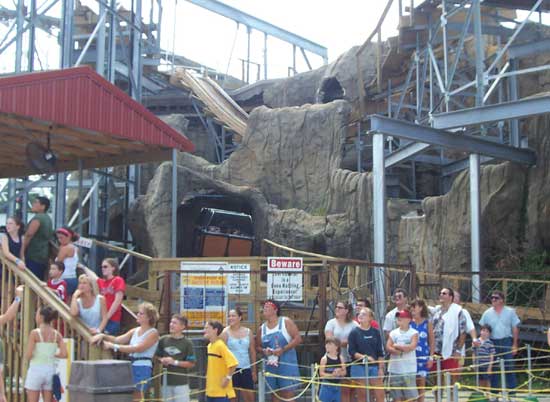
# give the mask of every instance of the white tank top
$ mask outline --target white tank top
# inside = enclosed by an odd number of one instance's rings
[[[269,328],[265,322],[262,326],[262,335],[268,335],[280,331],[286,340],[288,344],[292,339],[287,330],[286,325],[286,317],[281,316],[278,321],[274,328]]]
[[[61,277],[63,279],[76,279],[76,269],[78,261],[78,252],[77,248],[73,245],[72,245],[74,252],[73,256],[72,257],[68,257],[63,260],[63,263],[65,267],[65,269]]]

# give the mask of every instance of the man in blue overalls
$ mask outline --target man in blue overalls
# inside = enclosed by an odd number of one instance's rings
[[[275,376],[266,375],[266,381],[268,388],[268,392],[272,392],[272,401],[276,402],[291,398],[295,395],[293,390],[298,383],[298,378],[300,375],[298,366],[297,355],[295,348],[303,341],[296,325],[290,318],[280,316],[280,306],[278,302],[273,300],[266,300],[263,305],[263,315],[266,321],[261,326],[256,335],[256,339],[257,351],[265,356],[265,371]],[[296,380],[285,378],[294,376]]]

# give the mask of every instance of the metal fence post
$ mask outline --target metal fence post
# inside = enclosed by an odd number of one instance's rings
[[[436,371],[437,379],[437,383],[436,400],[437,402],[441,402],[441,389],[442,385],[441,370],[441,361],[442,360],[438,359],[436,361],[437,373]]]
[[[532,368],[531,355],[532,353],[530,344],[527,344],[527,354],[528,374],[528,397],[532,396]]]
[[[265,392],[266,392],[264,372],[264,360],[262,359],[260,363],[260,369],[258,373],[258,402],[265,402]]]
[[[366,355],[364,359],[365,371],[365,384],[366,398],[366,402],[370,402],[370,391],[368,386],[369,376],[369,367],[368,358]]]
[[[314,402],[316,399],[317,392],[317,388],[315,382],[315,364],[311,364],[311,401]]]
[[[457,383],[455,383],[453,389],[454,401],[457,402],[459,401],[459,384]]]
[[[447,401],[449,402],[453,402],[453,396],[451,390],[452,390],[451,379],[451,373],[447,371],[446,373],[445,371],[445,379],[446,385]]]
[[[501,356],[500,361],[500,369],[501,385],[502,397],[503,401],[507,401],[507,391],[506,386],[507,386],[506,382],[505,361],[504,356]]]
[[[164,367],[162,370],[162,391],[161,393],[163,398],[165,398],[167,394],[167,369]]]

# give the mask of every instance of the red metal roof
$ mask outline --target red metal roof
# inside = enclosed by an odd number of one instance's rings
[[[186,137],[159,119],[142,105],[134,100],[121,90],[106,80],[89,67],[85,66],[54,71],[31,73],[0,78],[0,113],[22,116],[50,123],[54,125],[86,130],[110,135],[122,139],[160,147],[174,148],[183,151],[193,152],[195,148],[193,143]]]

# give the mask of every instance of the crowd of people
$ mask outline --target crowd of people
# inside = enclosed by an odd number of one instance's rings
[[[325,351],[319,363],[319,374],[322,382],[318,398],[323,402],[364,400],[369,388],[371,400],[384,401],[384,382],[386,378],[393,401],[424,400],[426,380],[432,370],[447,370],[452,373],[451,382],[457,381],[464,363],[466,336],[471,337],[474,354],[474,363],[482,386],[498,389],[500,376],[492,373],[497,357],[505,362],[507,388],[512,389],[516,387],[513,359],[518,350],[520,321],[514,309],[505,305],[505,296],[500,290],[490,293],[491,307],[484,312],[479,321],[479,338],[471,315],[461,304],[459,291],[448,288],[441,288],[438,306],[430,306],[422,299],[409,300],[406,289],[396,288],[392,295],[394,306],[378,324],[368,299],[357,299],[353,305],[347,301],[337,301],[334,305],[334,317],[325,324]],[[183,315],[174,315],[170,322],[168,334],[161,337],[156,327],[159,316],[157,309],[151,303],[143,303],[138,307],[136,327],[121,335],[122,302],[126,285],[118,273],[119,267],[117,259],[107,258],[101,262],[101,278],[89,269],[78,276],[78,249],[74,243],[79,237],[70,228],[62,227],[55,230],[48,215],[49,199],[39,196],[32,204],[33,217],[25,229],[19,217],[8,217],[5,234],[0,237],[3,255],[20,269],[27,269],[43,281],[48,265],[49,243],[55,232],[59,245],[55,260],[50,264],[46,286],[68,305],[72,315],[80,317],[94,335],[93,342],[113,351],[129,355],[136,388],[134,398],[141,398],[149,387],[154,362],[158,362],[169,371],[163,397],[178,402],[189,402],[189,371],[197,364],[191,341],[183,335],[188,323]],[[255,401],[254,388],[258,378],[258,361],[263,360],[267,390],[275,402],[293,398],[299,382],[300,373],[296,348],[303,340],[293,319],[281,315],[281,306],[276,300],[266,300],[262,308],[264,322],[255,331],[242,325],[243,314],[239,308],[229,310],[227,327],[218,322],[207,322],[204,329],[204,336],[209,343],[207,350],[206,397],[211,401],[223,401],[236,398],[238,393],[244,402]],[[55,311],[45,305],[36,314],[37,329],[31,332],[25,356],[29,364],[29,374],[25,386],[30,401],[37,401],[41,392],[44,402],[52,401],[52,358],[66,356],[62,330],[56,328]],[[18,287],[14,301],[0,319],[0,324],[14,319],[20,303],[22,290]],[[0,380],[0,402],[5,400],[3,384]]]

